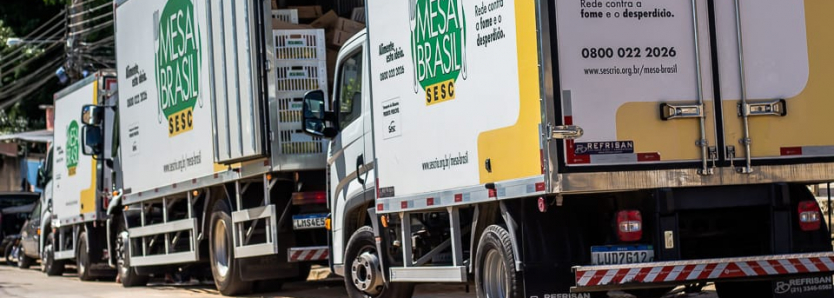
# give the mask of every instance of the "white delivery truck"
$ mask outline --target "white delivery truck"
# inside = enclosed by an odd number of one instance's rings
[[[114,152],[97,151],[100,159],[111,160],[117,170],[114,189],[119,190],[109,204],[107,224],[111,261],[118,270],[123,286],[146,285],[149,276],[182,271],[192,276],[211,275],[219,291],[226,296],[251,291],[255,282],[263,282],[274,289],[286,280],[305,279],[313,263],[325,264],[329,253],[324,226],[326,216],[324,140],[307,136],[301,129],[301,102],[305,90],[327,88],[323,30],[310,30],[287,37],[271,31],[269,1],[128,0],[115,2],[116,51],[118,71],[118,101],[111,104],[85,106],[82,113],[90,127],[116,127],[113,134],[105,134],[103,144],[113,144]],[[288,38],[296,42],[278,43]]]
[[[42,260],[44,264],[44,271],[49,275],[61,275],[67,262],[74,261],[78,269],[78,275],[81,280],[90,280],[101,277],[113,276],[114,272],[108,265],[107,259],[109,254],[105,241],[107,237],[105,228],[106,212],[110,198],[109,191],[102,189],[102,185],[110,185],[111,165],[88,155],[90,149],[83,146],[82,138],[87,136],[79,112],[83,106],[110,100],[110,91],[115,89],[116,77],[112,71],[99,71],[55,94],[55,121],[54,140],[51,151],[52,168],[51,192],[46,192],[48,200],[51,193],[51,201],[47,202],[47,206],[51,206],[51,217],[40,220],[48,225],[43,230]]]
[[[679,284],[694,289],[714,281],[720,297],[831,297],[834,253],[816,201],[805,185],[834,179],[834,135],[828,133],[833,91],[831,50],[834,37],[830,1],[578,0],[532,1],[411,0],[367,2],[368,32],[353,37],[340,52],[331,100],[322,92],[308,92],[304,104],[304,126],[309,134],[329,138],[329,196],[332,224],[332,268],[344,277],[350,297],[410,297],[415,282],[474,283],[478,297],[592,297],[610,290],[639,291],[640,297],[656,296]]]

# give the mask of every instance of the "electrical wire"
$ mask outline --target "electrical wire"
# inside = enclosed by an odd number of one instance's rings
[[[102,9],[100,8],[108,7],[108,6],[112,8],[113,4],[109,2],[99,6],[85,10],[80,11],[82,12],[73,13],[68,16],[70,19],[95,11]]]
[[[74,37],[78,36],[103,29],[108,27],[112,28],[113,21],[111,20],[106,22],[105,22],[95,26],[80,31],[74,32],[69,33],[68,36],[70,37]]]
[[[52,72],[51,67],[57,67],[63,63],[63,57],[59,57],[59,58],[45,64],[40,68],[31,72],[25,76],[17,79],[9,84],[0,89],[0,97],[6,96],[10,93],[14,93],[15,88],[25,87],[28,82],[32,80],[32,78],[42,75],[46,72]]]
[[[112,17],[113,13],[112,12],[108,12],[108,13],[103,14],[92,18],[75,23],[70,23],[68,27],[70,28],[79,26],[87,23],[92,22],[108,17]]]

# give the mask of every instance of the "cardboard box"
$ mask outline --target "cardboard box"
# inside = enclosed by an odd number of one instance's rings
[[[336,72],[336,64],[338,55],[338,51],[330,49],[328,49],[326,53],[326,57],[327,73],[329,90],[334,90],[333,85]]]
[[[332,28],[335,30],[339,30],[347,32],[351,35],[359,32],[365,28],[364,24],[349,19],[343,18],[338,18],[335,24]]]
[[[299,19],[314,19],[318,18],[322,16],[322,11],[321,6],[315,5],[313,6],[291,6],[288,8],[293,8],[298,10]]]
[[[311,23],[309,24],[315,28],[326,28],[324,29],[332,28],[336,24],[339,19],[338,15],[332,10],[330,10],[325,14],[320,17]]]
[[[358,8],[354,8],[351,15],[351,20],[359,22],[365,24],[366,22],[365,10],[364,7],[356,7]]]
[[[331,29],[327,31],[326,35],[327,45],[333,49],[337,49],[341,48],[344,44],[353,34],[340,30]]]
[[[277,0],[272,0],[271,3],[271,9],[279,9],[278,3]]]
[[[286,22],[276,19],[272,19],[272,29],[312,29],[312,27],[308,25],[300,24],[294,24]]]

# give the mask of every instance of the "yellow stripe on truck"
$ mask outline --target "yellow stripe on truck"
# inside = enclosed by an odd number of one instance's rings
[[[91,161],[90,166],[91,167],[89,183],[90,183],[89,187],[80,192],[80,214],[92,213],[96,211],[96,182],[98,178],[97,175],[97,161],[88,156],[85,156],[81,158],[90,158]],[[98,104],[98,80],[93,81],[93,95],[92,104]],[[81,141],[83,145],[83,140],[81,140]],[[106,185],[105,188],[109,188]]]
[[[518,52],[518,76],[520,93],[519,98],[520,104],[518,120],[515,125],[481,133],[478,139],[478,150],[480,174],[480,182],[484,183],[529,177],[541,174],[541,163],[538,127],[541,121],[539,70],[538,66],[537,23],[535,1],[515,1],[515,10]],[[490,159],[492,173],[488,172],[484,165],[487,158]],[[476,118],[478,115],[469,115]]]

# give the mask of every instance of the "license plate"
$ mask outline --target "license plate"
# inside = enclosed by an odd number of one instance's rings
[[[293,229],[296,230],[310,229],[323,228],[325,227],[325,220],[328,214],[312,214],[308,215],[297,215],[293,216]]]
[[[593,265],[609,265],[626,264],[652,262],[654,259],[654,253],[652,245],[614,245],[612,246],[592,246],[591,249]]]

